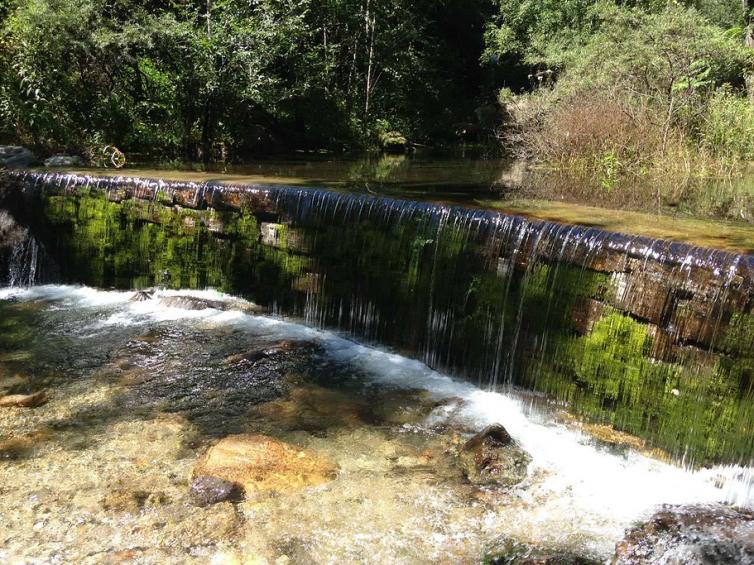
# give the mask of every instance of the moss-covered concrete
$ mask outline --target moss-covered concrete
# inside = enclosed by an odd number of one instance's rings
[[[177,185],[141,194],[130,180],[106,193],[89,181],[72,190],[57,184],[28,196],[27,206],[17,206],[57,269],[56,280],[106,287],[216,288],[252,299],[274,310],[391,346],[444,370],[496,386],[513,385],[540,391],[567,404],[574,413],[638,436],[687,462],[748,461],[752,453],[754,354],[754,297],[748,272],[723,269],[732,256],[682,254],[669,242],[658,242],[642,257],[636,245],[607,245],[609,234],[580,232],[566,226],[508,222],[483,230],[488,216],[379,200],[305,193],[271,195],[262,189],[214,191]]]

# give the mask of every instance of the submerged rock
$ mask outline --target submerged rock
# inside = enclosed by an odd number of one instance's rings
[[[4,146],[0,145],[0,168],[4,167],[9,168],[22,168],[30,166],[37,160],[29,149],[19,146]]]
[[[28,408],[37,407],[45,404],[48,400],[47,394],[43,391],[27,395],[17,394],[0,397],[0,407],[23,407]]]
[[[754,512],[718,504],[680,506],[666,505],[646,522],[628,530],[624,539],[617,544],[613,565],[639,565],[657,563],[692,565],[732,564],[754,563]]]
[[[314,343],[310,341],[283,340],[278,342],[226,357],[224,361],[227,365],[246,364],[253,364],[260,360],[271,357],[281,353],[295,352],[306,353],[311,352],[317,347]]]
[[[436,408],[457,399],[444,399],[438,400],[431,392],[421,389],[400,389],[391,390],[381,393],[372,399],[372,406],[371,410],[373,417],[377,421],[395,425],[415,425],[424,419]]]
[[[503,540],[488,551],[482,561],[484,565],[598,565],[601,561],[567,552],[547,549],[515,542],[511,540]]]
[[[470,439],[463,446],[459,454],[459,463],[466,477],[471,483],[479,485],[495,484],[505,486],[512,486],[520,482],[526,477],[528,465],[531,460],[530,455],[519,447],[503,426],[495,423]]]
[[[312,432],[334,428],[354,428],[364,425],[364,416],[368,414],[369,408],[366,403],[340,392],[313,385],[304,385],[292,389],[287,398],[274,400],[254,407],[251,411],[251,416],[264,423],[271,423],[276,429],[301,430]]]
[[[194,480],[191,486],[191,496],[194,503],[198,506],[207,506],[218,503],[228,501],[237,501],[243,498],[243,492],[241,488],[238,484],[218,478],[209,476],[198,476]]]
[[[149,300],[154,297],[154,290],[140,290],[135,292],[133,296],[128,301],[135,302],[140,302]]]
[[[3,371],[1,366],[0,369],[0,398],[10,393],[18,387],[21,387],[28,384],[28,378],[18,374],[8,374]]]
[[[45,167],[78,167],[85,166],[86,163],[82,157],[76,155],[56,154],[46,159],[44,162]]]
[[[206,299],[192,296],[178,295],[176,296],[164,296],[159,299],[160,304],[166,307],[183,309],[188,310],[202,310],[206,309],[229,310],[237,309],[247,312],[258,312],[264,310],[257,305],[247,301],[238,299],[227,301]]]
[[[18,438],[12,438],[0,441],[0,460],[5,459],[18,459],[27,455],[34,448],[34,442],[27,437],[22,437]]]
[[[268,436],[248,434],[240,434],[225,438],[208,450],[206,454],[200,458],[194,470],[193,478],[206,477],[213,477],[239,485],[247,495],[257,492],[283,492],[323,484],[332,480],[335,476],[337,468],[333,463],[311,452]]]
[[[167,504],[169,501],[167,496],[162,492],[150,492],[146,490],[122,488],[116,488],[105,495],[101,502],[103,509],[113,511],[135,513],[146,507],[153,508]]]

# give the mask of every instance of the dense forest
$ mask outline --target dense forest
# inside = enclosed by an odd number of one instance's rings
[[[0,0],[0,137],[49,152],[67,150],[91,155],[107,144],[150,158],[204,160],[303,149],[356,150],[378,146],[392,135],[434,147],[466,142],[497,144],[528,158],[602,168],[609,183],[611,170],[647,170],[666,157],[708,168],[754,159],[754,106],[750,101],[754,71],[749,2],[737,0],[413,0],[79,0]]]

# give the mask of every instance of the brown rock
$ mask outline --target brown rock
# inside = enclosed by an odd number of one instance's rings
[[[288,398],[271,401],[254,407],[251,412],[251,417],[264,423],[272,422],[276,428],[291,430],[317,431],[333,428],[354,428],[364,424],[363,416],[369,412],[369,407],[365,404],[342,393],[314,385],[304,385],[292,389]]]
[[[502,425],[495,424],[490,426],[466,442],[459,453],[460,466],[471,483],[480,485],[489,484],[497,484],[503,486],[512,486],[522,481],[526,476],[531,457],[515,442]]]
[[[687,565],[730,564],[754,563],[754,514],[751,510],[740,509],[718,504],[680,506],[666,505],[646,522],[627,531],[625,539],[618,543],[612,563],[616,565],[649,565],[653,563],[675,563]]]
[[[33,442],[27,437],[21,437],[19,438],[11,438],[6,440],[0,441],[0,460],[5,459],[16,459],[24,457],[33,447]]]
[[[231,365],[244,363],[247,364],[252,364],[260,360],[280,353],[297,351],[304,352],[312,350],[316,347],[311,341],[283,340],[266,346],[229,356],[225,358],[224,363]]]
[[[311,452],[264,435],[241,434],[227,437],[208,450],[198,461],[194,471],[194,477],[207,476],[219,478],[240,485],[247,495],[254,492],[285,491],[323,484],[333,479],[338,468],[327,460]]]
[[[102,500],[101,504],[104,509],[118,511],[135,513],[144,508],[155,508],[167,504],[169,501],[168,497],[162,492],[150,492],[146,490],[123,488],[117,488],[107,493]]]
[[[48,400],[46,393],[43,391],[39,391],[39,392],[27,395],[17,394],[0,397],[0,407],[23,407],[28,408],[37,407],[45,404]]]

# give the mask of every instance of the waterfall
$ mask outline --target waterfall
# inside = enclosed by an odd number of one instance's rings
[[[481,208],[300,187],[177,182],[129,177],[100,177],[65,173],[5,172],[0,178],[26,201],[56,205],[28,207],[46,211],[32,231],[47,249],[55,249],[64,282],[123,287],[168,283],[184,287],[216,286],[261,302],[276,314],[296,317],[316,326],[335,328],[359,338],[391,346],[437,369],[468,378],[489,389],[517,387],[562,403],[578,414],[645,438],[688,465],[716,462],[748,463],[754,451],[747,429],[754,424],[754,256],[670,241],[534,219]],[[24,264],[13,280],[34,281],[38,249],[28,241],[16,264]]]
[[[29,287],[33,285],[37,282],[37,274],[39,255],[39,245],[35,238],[31,236],[27,236],[24,240],[16,244],[11,251],[8,263],[8,286],[13,287]]]
[[[37,241],[30,233],[28,229],[18,225],[12,216],[4,210],[0,210],[0,280],[4,280],[9,287],[25,287],[32,286],[37,280],[39,257],[39,245]]]

